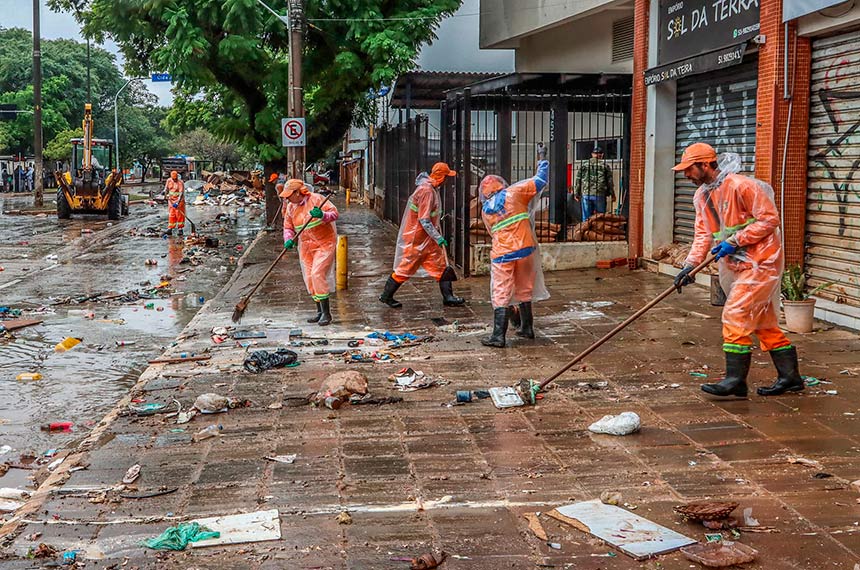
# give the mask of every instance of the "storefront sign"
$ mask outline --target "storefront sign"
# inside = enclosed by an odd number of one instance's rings
[[[646,86],[669,80],[675,80],[687,76],[727,67],[741,63],[746,49],[746,42],[717,50],[678,62],[646,70],[644,82]]]
[[[685,59],[752,39],[760,32],[760,0],[660,0],[658,24],[659,28],[658,57],[658,64],[663,65]]]

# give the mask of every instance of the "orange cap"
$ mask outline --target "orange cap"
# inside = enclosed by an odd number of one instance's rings
[[[672,170],[677,171],[682,171],[696,163],[709,163],[717,160],[717,156],[716,152],[712,146],[706,143],[695,143],[688,146],[684,151],[681,160]]]
[[[304,182],[298,179],[290,179],[284,184],[279,184],[275,187],[280,189],[279,196],[283,198],[288,198],[297,191],[305,194],[309,193]]]
[[[274,182],[278,180],[279,176],[277,173],[272,173],[269,178],[269,182]]]
[[[174,170],[170,173],[171,178],[176,179],[178,176],[178,172]]]
[[[484,177],[479,186],[480,193],[486,198],[487,198],[505,188],[507,185],[504,179],[500,176],[491,174]]]
[[[456,171],[450,169],[450,168],[445,162],[438,162],[433,165],[429,178],[435,186],[439,188],[444,181],[446,177],[452,177],[456,175]]]

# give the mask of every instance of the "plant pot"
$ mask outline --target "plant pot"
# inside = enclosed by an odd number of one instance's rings
[[[813,328],[814,317],[815,299],[809,299],[801,301],[792,301],[782,300],[786,323],[786,327],[789,331],[799,333],[807,333],[812,332]]]

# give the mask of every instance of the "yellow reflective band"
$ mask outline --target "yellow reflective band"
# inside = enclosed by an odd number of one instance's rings
[[[529,214],[526,212],[522,212],[524,213],[517,214],[501,221],[492,226],[491,231],[494,233],[501,229],[527,219],[529,218]]]
[[[748,226],[757,221],[755,218],[751,218],[742,224],[734,226],[727,227],[723,230],[719,232],[715,232],[712,234],[714,238],[718,238],[722,235],[724,239],[730,237],[736,233],[740,230]]]
[[[409,209],[417,213],[419,210],[418,206],[410,202]],[[436,210],[431,212],[430,211],[430,216],[433,217],[437,216],[440,214],[440,210]]]
[[[305,229],[311,229],[320,225],[325,222],[320,219],[315,219],[315,220],[308,223]]]

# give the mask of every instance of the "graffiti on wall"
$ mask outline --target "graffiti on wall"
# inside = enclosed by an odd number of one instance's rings
[[[737,89],[737,85],[726,86],[722,85],[711,86],[693,91],[686,98],[683,119],[685,141],[684,146],[700,141],[707,142],[713,146],[720,152],[736,152],[742,155],[748,154],[752,157],[751,149],[745,148],[746,140],[750,135],[743,126],[754,125],[756,109],[755,103],[756,91],[755,81],[740,89],[741,104],[733,103],[740,112],[738,117],[730,117],[725,95]],[[744,164],[745,169],[751,169],[753,164]]]
[[[860,113],[855,109],[852,113],[847,107],[860,99],[860,91],[842,89],[839,85],[847,73],[852,73],[849,68],[850,62],[844,59],[833,64],[826,73],[824,87],[817,91],[816,95],[825,111],[832,131],[832,138],[828,136],[824,147],[811,157],[813,161],[821,165],[831,182],[836,196],[839,218],[838,233],[843,236],[847,227],[846,219],[849,197],[852,193],[860,199],[860,193],[854,188],[853,181],[854,173],[860,165],[860,155],[851,160],[852,146],[857,142],[860,135]],[[819,193],[818,210],[823,209],[823,193]],[[840,173],[840,169],[848,171],[844,177]]]

